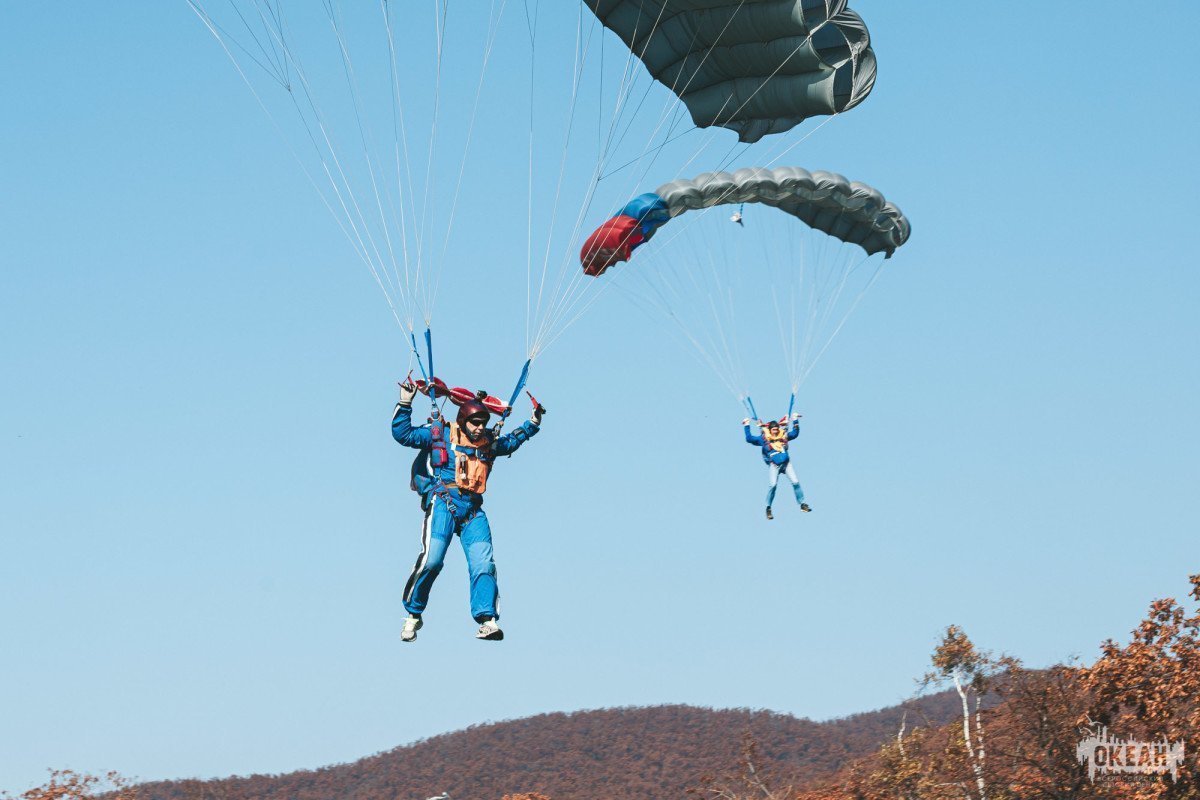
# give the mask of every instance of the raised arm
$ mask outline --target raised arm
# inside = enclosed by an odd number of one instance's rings
[[[745,438],[746,442],[760,447],[765,445],[765,440],[760,436],[756,436],[751,433],[750,420],[743,420]]]
[[[417,449],[429,446],[432,442],[432,435],[428,427],[413,427],[411,419],[412,403],[417,390],[409,384],[402,384],[400,391],[400,401],[396,405],[392,421],[392,435],[397,442],[405,446]]]

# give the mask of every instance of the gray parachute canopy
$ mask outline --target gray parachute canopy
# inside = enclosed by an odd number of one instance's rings
[[[802,220],[810,226],[842,241],[861,246],[870,255],[883,251],[889,257],[908,240],[911,230],[910,223],[898,207],[887,201],[879,191],[863,183],[849,181],[841,175],[822,171],[810,172],[798,167],[783,167],[774,169],[748,168],[732,172],[704,173],[691,180],[676,180],[659,187],[655,193],[664,200],[672,219],[689,210],[708,208],[721,204],[760,203],[775,207]]]
[[[742,142],[754,142],[769,134],[786,132],[811,116],[834,114],[855,107],[870,93],[876,79],[876,62],[864,20],[847,7],[847,0],[583,0],[606,27],[614,31],[644,63],[651,75],[681,97],[698,127],[721,126],[734,130]]]

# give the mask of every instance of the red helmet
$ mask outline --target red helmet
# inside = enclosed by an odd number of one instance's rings
[[[464,401],[459,407],[457,418],[458,425],[464,425],[469,419],[482,417],[482,423],[486,425],[490,417],[490,410],[478,400],[472,399]]]

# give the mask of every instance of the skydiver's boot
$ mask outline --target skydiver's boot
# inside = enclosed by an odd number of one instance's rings
[[[503,632],[498,625],[495,619],[489,618],[482,622],[476,634],[476,638],[483,640],[496,641],[501,641],[504,637]]]
[[[422,618],[418,615],[414,615],[410,614],[405,620],[401,635],[401,640],[405,642],[412,642],[416,640],[417,632],[423,624]]]
[[[766,506],[766,517],[769,521],[773,519],[773,515],[772,510],[770,506]]]
[[[812,510],[810,506],[806,503],[800,503],[800,510],[803,512],[811,512]]]

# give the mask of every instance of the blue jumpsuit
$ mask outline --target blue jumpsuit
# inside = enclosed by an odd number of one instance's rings
[[[767,505],[769,509],[773,502],[780,472],[784,472],[791,482],[797,503],[804,503],[804,494],[795,472],[790,463],[790,459],[786,448],[782,451],[776,451],[771,447],[763,436],[756,436],[751,433],[750,425],[744,426],[745,439],[749,444],[760,446],[763,460],[769,467]],[[794,422],[787,435],[788,442],[798,437],[800,423]]]
[[[422,506],[425,510],[422,532],[422,549],[404,589],[403,600],[406,610],[413,615],[420,615],[427,605],[430,590],[442,568],[447,549],[454,534],[459,536],[467,560],[470,579],[471,616],[480,623],[489,618],[498,619],[498,591],[489,522],[482,508],[483,495],[460,490],[455,485],[455,447],[447,440],[446,445],[450,458],[444,467],[432,468],[428,459],[433,440],[429,426],[413,427],[411,420],[412,407],[397,405],[392,423],[393,438],[401,444],[422,451],[418,458],[423,460],[433,479],[422,495]],[[497,438],[492,442],[491,453],[492,458],[511,454],[540,429],[531,421],[527,421],[510,433]]]

